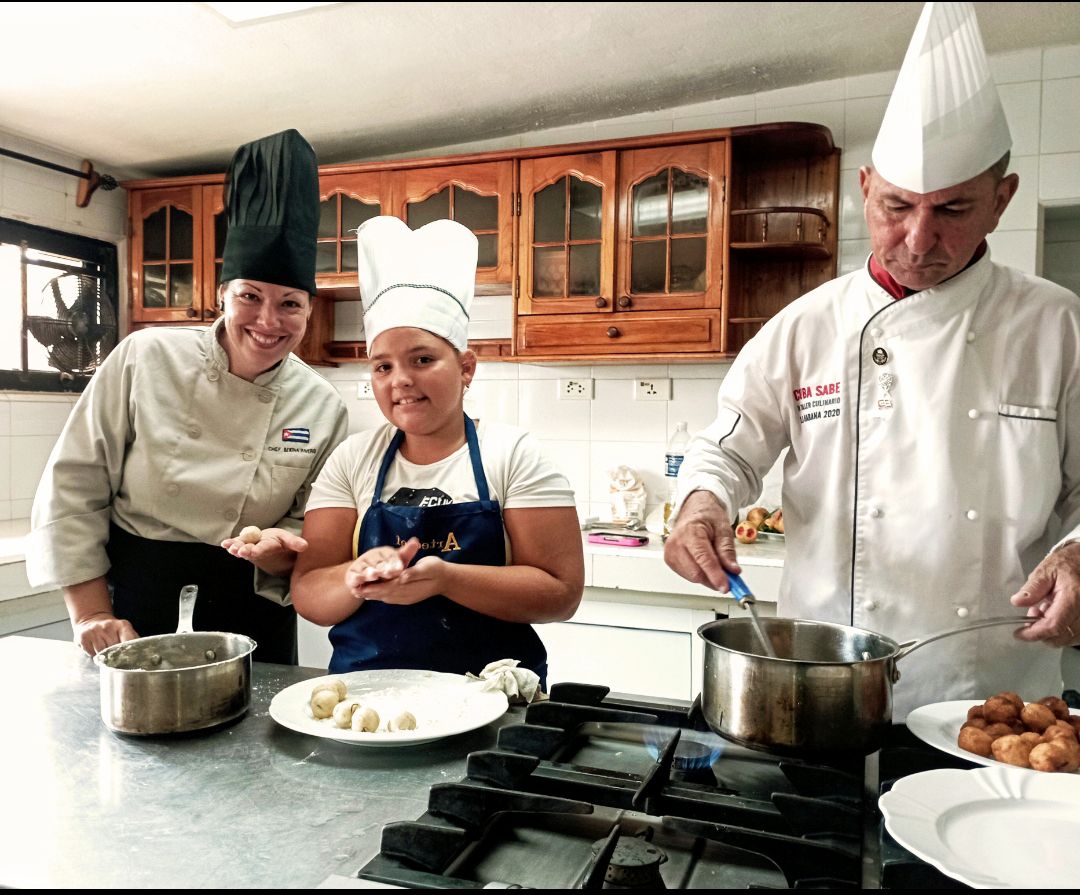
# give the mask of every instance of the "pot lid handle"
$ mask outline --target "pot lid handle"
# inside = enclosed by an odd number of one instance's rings
[[[930,643],[946,637],[979,629],[1010,624],[1019,626],[1032,623],[1038,619],[1036,617],[1022,616],[1008,616],[985,619],[963,627],[935,633],[919,640],[909,641],[899,644],[893,655],[893,660],[898,661],[917,649]]]

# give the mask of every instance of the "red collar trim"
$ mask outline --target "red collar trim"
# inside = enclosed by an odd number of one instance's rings
[[[877,261],[872,253],[869,260],[869,272],[874,281],[891,296],[895,299],[901,299],[913,294],[917,291],[906,288],[897,282]],[[985,254],[988,248],[987,242],[983,240],[975,251],[971,259],[962,270],[966,270],[979,261]]]

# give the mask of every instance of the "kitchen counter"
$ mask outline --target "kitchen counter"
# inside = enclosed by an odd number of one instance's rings
[[[366,749],[297,733],[277,725],[268,715],[269,700],[285,686],[321,674],[320,670],[254,663],[251,711],[240,721],[214,733],[171,737],[126,737],[110,733],[99,717],[99,670],[73,644],[14,636],[0,639],[0,675],[6,682],[0,700],[7,729],[0,743],[0,790],[4,795],[0,834],[0,884],[7,887],[120,888],[199,887],[313,887],[332,875],[350,876],[378,851],[382,826],[390,821],[415,820],[425,809],[430,785],[462,779],[468,752],[493,747],[498,727],[519,719],[515,710],[482,729],[432,743],[398,749]]]

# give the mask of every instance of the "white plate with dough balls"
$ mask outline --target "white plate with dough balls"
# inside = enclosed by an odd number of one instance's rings
[[[269,707],[270,716],[278,723],[292,730],[357,746],[390,747],[425,743],[473,730],[491,723],[506,712],[508,705],[506,694],[482,690],[481,685],[461,675],[422,670],[405,669],[360,671],[318,677],[289,686],[273,697]],[[372,711],[379,717],[373,732],[337,726],[350,711],[339,708],[337,722],[332,712],[340,701],[353,703]],[[318,709],[312,709],[312,694],[321,684],[343,683],[347,694],[344,700],[338,700],[336,695],[318,701]],[[412,715],[413,729],[394,729],[396,720],[407,728],[411,720],[405,714]],[[362,718],[369,728],[373,718],[370,711]],[[332,713],[326,717],[314,717],[328,710]]]
[[[1011,765],[961,749],[957,743],[959,733],[967,718],[967,712],[971,707],[984,704],[985,700],[959,700],[937,703],[917,708],[908,715],[906,722],[908,729],[921,740],[940,750],[973,763],[989,767],[1014,767],[1020,771],[1040,772]],[[1071,708],[1070,715],[1079,716],[1080,711]]]

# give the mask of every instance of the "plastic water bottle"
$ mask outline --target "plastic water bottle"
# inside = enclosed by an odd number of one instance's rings
[[[686,448],[690,440],[687,422],[683,421],[677,423],[676,429],[669,440],[666,449],[665,478],[667,489],[663,513],[663,533],[662,538],[666,539],[670,532],[669,521],[676,499],[677,476],[684,458]]]

